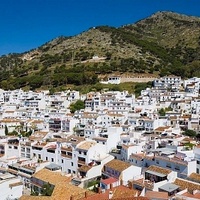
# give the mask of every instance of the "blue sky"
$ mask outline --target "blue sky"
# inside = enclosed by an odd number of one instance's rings
[[[169,11],[178,12],[178,13],[200,17],[200,0],[1,0],[0,3],[0,55],[11,53],[20,53],[37,47],[59,36],[73,36],[87,30],[91,27],[102,25],[106,25],[118,27],[127,24],[134,23],[149,16],[158,11]]]

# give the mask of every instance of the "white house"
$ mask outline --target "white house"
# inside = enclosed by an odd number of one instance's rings
[[[0,186],[1,196],[1,200],[14,199],[20,198],[22,196],[23,192],[23,184],[19,178],[11,174],[7,173],[3,174],[0,174]]]

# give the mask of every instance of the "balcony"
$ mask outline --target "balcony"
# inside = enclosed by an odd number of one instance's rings
[[[82,164],[82,165],[86,163],[84,162],[86,161],[78,160],[78,164]]]
[[[72,156],[64,154],[61,154],[62,157],[66,157],[67,158],[72,159]]]
[[[61,151],[61,155],[62,157],[66,157],[72,159],[72,153],[71,152]]]
[[[85,158],[79,157],[78,158],[78,164],[85,164]]]

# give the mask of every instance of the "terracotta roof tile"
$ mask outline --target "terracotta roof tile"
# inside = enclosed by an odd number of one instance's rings
[[[156,132],[160,132],[165,131],[165,130],[170,128],[170,126],[165,126],[163,127],[159,127],[154,130]]]
[[[120,160],[115,159],[113,160],[112,160],[109,162],[105,164],[105,166],[116,170],[117,171],[121,172],[131,166],[132,165],[128,163]]]
[[[145,197],[151,198],[152,200],[152,198],[157,200],[161,199],[159,200],[168,200],[169,199],[168,194],[167,192],[163,192],[151,191],[147,191],[145,195]]]
[[[191,173],[193,174],[190,174],[189,179],[190,179],[196,182],[200,182],[200,174],[195,173]]]
[[[153,165],[150,166],[146,169],[152,171],[167,175],[172,172],[171,170],[160,167]]]
[[[94,141],[85,141],[76,147],[79,149],[86,150],[88,150],[97,143]]]
[[[181,189],[185,189],[187,188],[189,192],[193,192],[195,190],[200,190],[200,184],[190,181],[189,181],[182,179],[176,178],[175,182],[173,183],[175,184],[179,186],[180,186]]]
[[[85,193],[87,190],[81,188],[73,185],[70,182],[71,178],[69,177],[64,176],[60,173],[58,172],[54,172],[47,169],[42,169],[32,176],[45,182],[48,182],[53,185],[55,186],[53,191],[52,195],[47,197],[45,196],[25,196],[25,195],[20,198],[20,200],[64,200],[64,199],[69,200],[72,195],[74,198],[74,200],[77,200],[85,197]],[[88,192],[88,196],[94,194],[93,192],[89,191]]]
[[[111,177],[110,177],[106,179],[102,179],[101,182],[107,185],[110,184],[114,183],[118,181],[118,179]]]

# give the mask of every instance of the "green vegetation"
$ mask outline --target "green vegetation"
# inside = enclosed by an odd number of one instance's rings
[[[158,112],[160,116],[165,116],[166,113],[164,108],[161,108]]]
[[[85,105],[83,101],[82,100],[78,100],[74,103],[70,104],[70,112],[73,113],[78,110],[86,108],[85,107]]]
[[[71,88],[71,89],[79,91],[83,94],[85,94],[91,91],[99,91],[99,92],[104,90],[113,91],[127,91],[131,94],[135,93],[137,97],[138,96],[139,96],[141,91],[148,87],[150,87],[152,86],[152,82],[144,83],[124,82],[126,83],[114,84],[106,84],[97,83],[93,85],[76,86],[72,87]]]
[[[93,87],[96,91],[102,87],[98,83],[100,74],[108,75],[112,73],[137,73],[154,74],[162,76],[173,74],[184,78],[191,77],[200,77],[200,25],[200,20],[168,12],[158,12],[154,17],[150,17],[139,22],[133,25],[124,26],[119,28],[104,26],[93,28],[74,37],[59,37],[35,49],[23,54],[13,54],[5,55],[0,57],[0,87],[7,90],[11,89],[24,88],[34,90],[40,88],[50,88],[52,92],[60,88],[64,88],[70,85],[81,88]],[[106,58],[105,60],[97,62],[90,59],[95,55]],[[138,96],[143,86],[142,85],[138,85],[133,89]],[[122,86],[112,86],[114,91]]]
[[[51,196],[54,188],[50,183],[45,183],[42,187],[41,191],[41,195],[44,196]]]
[[[87,188],[93,188],[91,190],[95,192],[98,192],[98,189],[100,182],[99,180],[95,180],[88,182]]]
[[[184,145],[187,151],[188,150],[192,150],[195,145],[196,144],[189,143],[188,143],[184,144]]]
[[[145,83],[136,83],[134,88],[134,92],[136,96],[136,97],[140,95],[142,90],[147,89],[145,88],[150,87],[151,89],[152,85],[152,82],[149,82]]]
[[[169,108],[161,108],[158,112],[160,116],[165,116],[166,114],[166,112],[171,111],[172,111],[172,108],[168,107]]]
[[[8,135],[9,134],[7,125],[5,125],[5,135]]]
[[[38,188],[35,186],[33,186],[33,189],[31,186],[31,196],[38,196],[39,195]]]
[[[41,194],[39,195],[44,196],[51,196],[54,188],[54,186],[49,183],[46,183],[42,186],[41,190]],[[35,185],[32,189],[31,187],[31,196],[38,196],[39,194],[38,189]]]
[[[184,131],[183,134],[183,135],[188,136],[193,138],[196,137],[197,133],[193,130],[187,129],[189,130]]]

